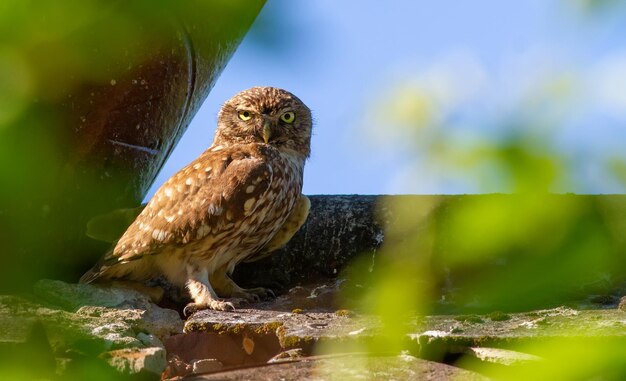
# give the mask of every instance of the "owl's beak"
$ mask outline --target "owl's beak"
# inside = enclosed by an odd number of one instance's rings
[[[266,120],[265,120],[263,125],[262,136],[263,139],[266,144],[268,143],[271,138],[271,126],[270,121]]]

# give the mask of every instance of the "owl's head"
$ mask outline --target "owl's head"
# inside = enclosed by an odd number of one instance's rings
[[[305,158],[309,156],[312,125],[311,111],[299,98],[287,91],[271,87],[253,87],[239,93],[225,103],[219,113],[214,145],[225,145],[247,143],[261,143],[271,145],[282,151],[297,154]]]

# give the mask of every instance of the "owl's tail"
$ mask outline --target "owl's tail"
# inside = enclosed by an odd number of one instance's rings
[[[80,283],[84,284],[91,283],[100,277],[100,272],[95,266],[89,270],[84,274],[83,274],[79,280],[79,284]]]
[[[90,269],[84,274],[83,274],[79,280],[79,283],[86,284],[91,283],[99,279],[105,279],[109,277],[106,275],[107,271],[113,264],[117,263],[117,259],[112,256],[113,249],[111,249]]]

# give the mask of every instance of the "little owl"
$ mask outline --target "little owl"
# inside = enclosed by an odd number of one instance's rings
[[[286,244],[306,220],[310,204],[308,198],[301,194],[304,164],[309,155],[312,124],[310,110],[294,95],[284,90],[270,87],[255,87],[241,92],[226,102],[219,112],[217,128],[213,144],[196,159],[165,182],[111,250],[90,270],[80,279],[82,283],[103,280],[121,279],[142,282],[161,275],[174,285],[187,288],[193,301],[185,309],[186,314],[201,309],[234,310],[233,301],[256,301],[272,292],[263,288],[244,289],[238,286],[229,276],[239,262],[257,260]],[[220,298],[233,298],[230,302]]]

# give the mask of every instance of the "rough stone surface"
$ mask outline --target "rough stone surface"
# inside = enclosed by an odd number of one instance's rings
[[[215,359],[204,359],[200,360],[197,360],[192,363],[192,373],[199,374],[219,371],[223,368],[223,364],[219,361]]]
[[[176,311],[165,309],[152,304],[146,296],[132,289],[76,284],[68,284],[58,281],[43,280],[37,283],[35,296],[28,299],[11,296],[0,296],[0,349],[20,353],[17,360],[22,364],[16,374],[22,374],[29,371],[24,359],[33,357],[35,353],[40,353],[38,361],[43,363],[41,377],[54,373],[63,375],[80,368],[79,361],[95,361],[98,357],[125,374],[148,373],[156,376],[162,373],[166,365],[166,354],[163,342],[172,335],[182,333],[183,323]]]
[[[238,333],[224,332],[220,333],[210,332],[194,332],[173,336],[165,342],[167,352],[174,355],[181,361],[191,365],[195,361],[201,359],[216,359],[222,363],[225,368],[230,368],[260,364],[264,363],[281,350],[277,337],[274,332],[260,333],[249,333],[245,331]]]
[[[228,313],[208,310],[199,311],[186,320],[184,328],[185,332],[246,335],[250,337],[264,337],[277,338],[281,350],[300,348],[310,354],[314,345],[321,341],[334,341],[367,336],[376,329],[377,319],[354,314],[349,311],[333,308],[332,300],[340,280],[319,285],[299,286],[293,288],[287,293],[271,301],[259,303],[247,308]],[[276,351],[264,361],[279,352]]]
[[[531,362],[541,361],[540,357],[525,353],[498,348],[491,348],[473,347],[468,349],[465,353],[476,358],[481,361],[486,361],[492,363],[510,366],[523,364]]]
[[[165,369],[166,365],[166,353],[163,347],[151,347],[149,348],[126,348],[107,352],[101,355],[107,362],[120,372],[125,374],[152,373],[160,376]]]
[[[33,312],[42,307],[21,297],[5,295],[0,295],[0,336],[4,342],[23,342],[29,334],[33,324],[37,318]]]
[[[177,340],[177,346],[167,346],[174,352],[201,348],[192,339],[208,348],[227,348],[223,340],[230,340],[234,352],[209,350],[198,351],[188,354],[189,358],[205,353],[207,357],[216,358],[225,363],[225,370],[236,368],[235,363],[251,366],[280,361],[290,361],[307,360],[318,344],[330,343],[335,350],[344,351],[353,348],[364,348],[361,344],[371,342],[379,335],[385,334],[378,319],[343,310],[334,310],[332,304],[321,303],[317,306],[309,308],[294,308],[302,302],[292,295],[311,295],[318,287],[312,285],[307,287],[300,286],[273,301],[256,304],[252,308],[226,313],[211,311],[200,311],[189,318],[185,324],[185,334],[172,337],[166,346]],[[436,315],[417,317],[410,323],[406,346],[413,355],[438,361],[448,358],[464,357],[468,362],[471,357],[477,363],[488,363],[500,366],[519,366],[543,360],[532,354],[510,350],[529,344],[554,339],[564,340],[577,339],[596,341],[609,339],[626,341],[624,313],[616,308],[594,309],[560,307],[523,313],[507,313],[497,312],[479,315]],[[254,343],[252,356],[246,355],[243,339],[248,338]],[[287,355],[292,349],[298,353],[294,356]],[[327,284],[322,289],[337,290]],[[271,352],[277,353],[274,357],[268,357]],[[257,350],[264,351],[262,355],[258,355]],[[237,378],[241,373],[233,373]]]
[[[2,341],[10,340],[20,342],[26,339],[36,323],[41,323],[45,329],[47,339],[55,349],[59,350],[72,347],[75,343],[86,341],[95,348],[103,350],[126,347],[135,347],[142,346],[141,341],[136,338],[132,323],[121,320],[116,321],[95,316],[86,316],[44,306],[12,297],[1,297],[0,302],[1,319],[7,335],[2,337]]]
[[[343,281],[337,280],[305,286],[298,286],[276,299],[231,312],[199,311],[185,322],[183,334],[177,313],[152,305],[146,297],[134,290],[70,284],[54,281],[41,281],[36,288],[39,299],[26,300],[21,297],[0,297],[0,321],[2,325],[3,343],[26,343],[40,324],[41,328],[35,336],[43,337],[51,346],[39,345],[44,354],[41,361],[48,362],[52,355],[57,356],[57,371],[71,366],[73,360],[63,355],[89,343],[90,351],[126,373],[163,373],[164,377],[190,377],[195,372],[216,372],[228,379],[244,379],[250,375],[247,370],[236,370],[243,366],[256,367],[266,363],[289,362],[288,368],[294,376],[327,379],[327,359],[315,360],[310,358],[317,343],[332,343],[335,350],[349,350],[351,343],[365,343],[383,333],[378,319],[345,310],[337,310],[333,300]],[[614,306],[593,310],[565,307],[521,313],[495,313],[478,315],[436,315],[414,318],[407,341],[410,355],[440,361],[449,355],[471,357],[482,363],[494,363],[500,366],[515,366],[542,360],[531,354],[515,352],[507,349],[523,344],[554,338],[580,338],[592,340],[626,340],[624,313]],[[449,377],[446,368],[416,367],[410,364],[404,368],[388,363],[389,373],[384,373],[378,362],[384,364],[391,358],[383,357],[363,368],[354,369],[348,366],[337,370],[340,375],[351,372],[359,377],[366,368],[373,379],[410,377],[423,371],[435,377]],[[345,355],[342,363],[363,364],[358,355]],[[156,311],[165,315],[153,315],[156,320],[170,321],[171,326],[146,323]],[[283,368],[263,367],[268,374],[280,376]]]
[[[191,375],[193,371],[192,365],[187,362],[183,360],[176,354],[171,354],[168,350],[168,359],[166,368],[162,374],[161,379],[165,380],[170,379],[179,379],[186,376]]]
[[[413,336],[421,342],[428,341],[440,341],[457,342],[483,346],[493,343],[510,343],[518,341],[556,337],[569,337],[592,338],[611,337],[626,338],[626,322],[622,312],[616,309],[588,310],[580,310],[564,307],[559,308],[518,313],[505,314],[506,319],[493,320],[491,314],[483,315],[449,315],[429,316],[421,320],[416,324],[423,330]]]
[[[261,367],[249,368],[193,377],[189,377],[188,380],[221,380],[225,381],[246,380],[256,380],[260,381],[271,380],[298,381],[319,380],[356,380],[361,379],[387,381],[392,380],[487,380],[487,378],[476,373],[439,363],[423,360],[410,356],[384,357],[364,357],[356,355],[349,355],[320,358],[307,358],[297,362],[271,364]]]
[[[266,362],[268,363],[277,363],[298,360],[302,358],[306,355],[301,348],[296,348],[284,351],[283,351],[278,354]]]
[[[50,352],[61,358],[87,342],[91,353],[120,353],[117,364],[124,370],[142,362],[137,354],[148,348],[166,348],[168,363],[162,377],[190,377],[194,369],[208,371],[202,364],[217,361],[222,365],[220,375],[242,379],[250,375],[240,367],[257,367],[268,362],[286,361],[294,376],[317,377],[320,371],[316,364],[326,364],[329,359],[310,359],[317,344],[331,343],[334,351],[346,352],[369,345],[380,335],[385,334],[378,319],[345,309],[347,299],[339,299],[338,295],[348,295],[353,287],[368,287],[367,283],[357,284],[350,279],[350,272],[341,272],[346,264],[360,254],[365,255],[368,273],[375,272],[382,260],[383,226],[394,226],[398,217],[377,203],[381,198],[356,196],[314,196],[311,216],[304,227],[287,247],[267,260],[243,266],[236,274],[242,285],[277,287],[282,292],[277,299],[247,306],[232,312],[199,311],[183,323],[175,311],[157,307],[142,293],[119,286],[108,287],[68,284],[56,281],[41,281],[35,287],[35,297],[28,300],[12,297],[0,297],[0,330],[7,348],[14,344],[29,343],[38,326],[47,342],[40,346],[42,363],[49,362]],[[405,343],[409,354],[427,359],[454,363],[454,359],[471,357],[479,363],[496,363],[495,367],[508,367],[540,360],[531,354],[509,351],[527,343],[535,344],[552,339],[580,339],[584,342],[609,340],[616,345],[626,344],[623,301],[619,310],[617,294],[586,294],[582,302],[574,303],[569,299],[567,307],[545,309],[535,308],[529,312],[468,314],[466,306],[445,300],[433,301],[435,314],[428,316],[417,316],[409,324],[410,334]],[[497,199],[501,202],[514,203],[515,199],[500,196],[406,196],[401,198],[419,203],[437,200],[436,214],[445,217],[453,209],[475,201]],[[447,247],[448,229],[442,222],[439,247]],[[366,363],[353,354],[342,357],[347,362]],[[502,261],[494,271],[506,272],[512,265]],[[593,204],[608,201],[604,198],[582,197]],[[597,231],[601,236],[614,227],[609,224]],[[383,379],[376,364],[372,366],[372,374]],[[450,283],[458,282],[457,273],[451,273]],[[579,200],[574,196],[563,196],[568,200]],[[615,249],[623,243],[616,239]],[[67,355],[68,365],[72,363],[71,355]],[[271,366],[262,369],[284,369]],[[463,310],[463,315],[451,313]],[[391,358],[383,357],[382,364]]]
[[[91,318],[110,323],[91,331],[99,335],[105,334],[105,337],[114,337],[120,329],[127,327],[127,329],[142,335],[144,341],[148,339],[145,335],[153,335],[156,339],[163,341],[172,334],[180,333],[182,329],[182,321],[176,311],[159,307],[150,301],[147,296],[135,290],[127,288],[81,284],[70,284],[59,281],[47,280],[41,280],[35,286],[35,295],[49,303],[60,306],[69,312],[74,312],[73,317],[86,319]]]
[[[552,309],[539,310],[522,313],[507,313],[497,312],[479,315],[433,315],[415,318],[411,337],[421,343],[440,341],[460,343],[465,347],[488,345],[492,343],[509,343],[537,338],[558,337],[626,337],[624,313],[616,308],[596,309],[576,309],[568,307],[560,307]],[[313,289],[337,289],[326,284],[322,286],[296,287],[272,301],[258,303],[249,308],[227,313],[207,310],[197,312],[185,321],[184,332],[192,332],[249,334],[272,332],[276,334],[283,349],[308,347],[319,340],[331,340],[337,338],[360,338],[377,334],[380,328],[379,319],[345,310],[339,310],[323,301],[313,307],[300,308],[302,296],[314,294]],[[333,299],[329,296],[326,301]]]

